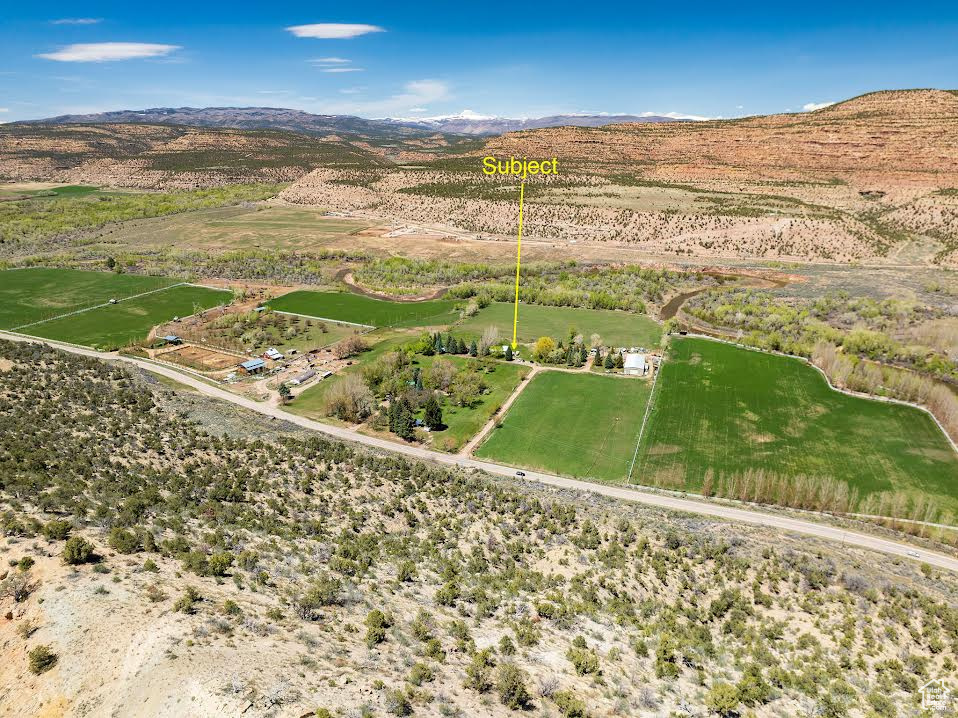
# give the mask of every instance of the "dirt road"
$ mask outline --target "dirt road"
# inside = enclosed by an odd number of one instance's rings
[[[523,479],[562,488],[595,493],[616,499],[631,501],[666,509],[714,517],[731,521],[763,526],[838,542],[842,544],[876,551],[900,558],[912,559],[958,573],[958,558],[886,539],[823,524],[741,508],[731,507],[694,499],[658,494],[635,487],[606,485],[562,477],[528,470]],[[483,471],[494,475],[512,477],[516,475],[516,468],[462,456],[438,452],[415,445],[403,444],[355,433],[347,429],[323,424],[232,393],[185,373],[140,359],[101,352],[47,340],[48,345],[79,355],[128,363],[174,380],[206,395],[346,441],[358,443],[386,451],[403,454],[421,460]],[[32,338],[0,331],[0,338],[21,342],[38,342]]]

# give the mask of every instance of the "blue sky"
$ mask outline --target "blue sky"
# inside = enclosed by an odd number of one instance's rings
[[[879,89],[922,87],[958,88],[958,3],[914,2],[698,3],[584,2],[520,3],[372,3],[286,2],[251,5],[168,2],[85,3],[8,3],[0,13],[0,123],[70,113],[166,106],[268,106],[371,117],[444,115],[469,110],[482,114],[518,117],[570,112],[663,113],[712,117],[793,111]]]

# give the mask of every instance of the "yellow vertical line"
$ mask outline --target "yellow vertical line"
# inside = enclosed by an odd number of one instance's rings
[[[517,250],[517,260],[515,282],[515,296],[513,336],[512,345],[514,350],[517,346],[517,330],[518,316],[519,294],[520,268],[521,260],[521,245],[523,221],[524,181],[520,186],[520,193]]]

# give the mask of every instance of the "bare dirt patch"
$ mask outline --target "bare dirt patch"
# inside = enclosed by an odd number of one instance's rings
[[[156,358],[180,364],[193,368],[198,368],[203,371],[219,371],[238,365],[244,358],[239,356],[191,345],[183,345],[170,350],[157,353]]]

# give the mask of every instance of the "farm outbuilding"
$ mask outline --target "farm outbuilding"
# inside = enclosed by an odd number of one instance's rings
[[[626,354],[624,358],[623,370],[626,375],[644,376],[647,370],[646,360],[644,355],[635,353],[637,354]]]
[[[162,337],[162,340],[167,344],[174,345],[178,345],[182,343],[182,339],[176,335],[167,335]]]
[[[310,369],[300,374],[295,376],[289,380],[289,384],[296,386],[301,385],[315,376],[317,372],[312,369]]]
[[[255,374],[261,372],[265,369],[265,361],[261,359],[254,359],[241,363],[240,368],[248,374]]]
[[[264,352],[263,356],[274,361],[282,360],[285,356],[275,348],[271,347]]]

